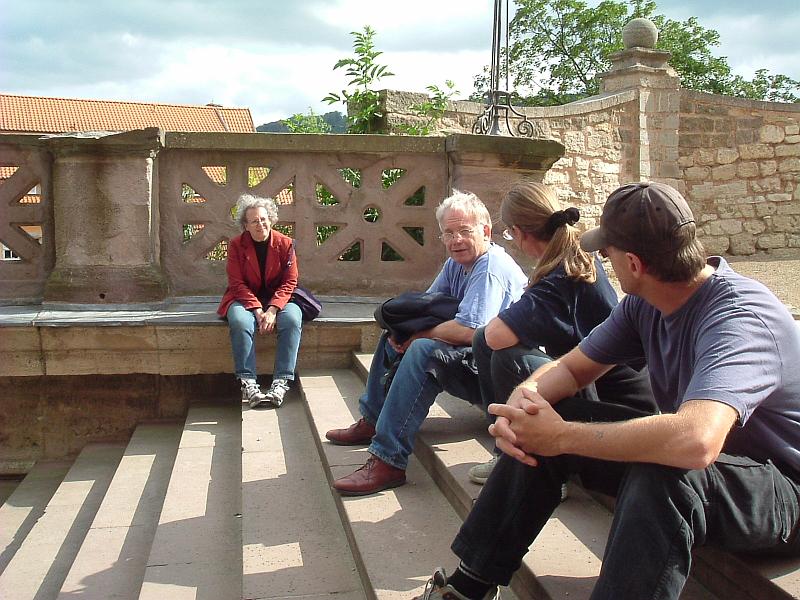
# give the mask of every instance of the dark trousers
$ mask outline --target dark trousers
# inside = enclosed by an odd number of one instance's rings
[[[540,466],[531,468],[505,455],[498,462],[451,548],[473,572],[494,583],[507,585],[531,545],[559,503],[561,486],[571,474],[577,475],[585,487],[618,497],[600,574],[591,600],[633,598],[638,600],[678,598],[688,576],[691,564],[691,548],[708,544],[728,550],[763,554],[800,555],[797,527],[800,510],[799,486],[770,462],[762,463],[746,457],[723,455],[710,467],[700,470],[688,470],[652,464],[612,462],[568,455],[540,459]],[[641,416],[641,412],[625,407],[571,397],[556,404],[556,410],[566,419],[588,422],[618,421]]]
[[[532,349],[518,345],[496,351],[489,347],[486,341],[484,328],[479,328],[474,335],[472,349],[474,358],[478,371],[478,378],[482,405],[487,415],[493,421],[494,417],[488,414],[488,406],[492,403],[498,403],[505,404],[513,389],[527,378],[543,364],[553,361],[551,357],[537,349]]]

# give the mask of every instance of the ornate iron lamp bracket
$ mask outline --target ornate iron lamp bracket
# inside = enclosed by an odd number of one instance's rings
[[[500,83],[501,42],[503,35],[503,0],[494,0],[494,14],[491,69],[490,76],[490,91],[485,93],[486,106],[482,114],[478,116],[472,128],[472,133],[491,135],[502,135],[501,122],[505,125],[505,129],[509,135],[514,136],[532,137],[534,133],[534,126],[527,116],[514,108],[511,103],[511,95],[509,91],[499,89]],[[508,0],[505,0],[505,62],[506,88],[509,87],[508,51],[509,43],[508,20],[509,19]],[[512,122],[513,118],[519,119],[515,126]]]

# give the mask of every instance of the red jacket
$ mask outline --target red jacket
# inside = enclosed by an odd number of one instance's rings
[[[247,231],[229,240],[226,269],[228,278],[228,286],[217,311],[220,316],[225,316],[232,302],[238,301],[248,310],[260,307],[265,308],[256,296],[264,276],[266,283],[266,289],[270,297],[267,305],[273,305],[280,309],[284,308],[297,284],[298,276],[298,268],[291,238],[273,229],[267,241],[268,247],[264,274],[260,273],[258,260],[252,238]]]

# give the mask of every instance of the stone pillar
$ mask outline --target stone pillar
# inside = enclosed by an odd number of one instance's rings
[[[630,140],[637,149],[637,160],[632,172],[641,180],[656,180],[671,184],[682,190],[678,162],[678,140],[680,97],[680,81],[676,71],[667,63],[671,53],[654,49],[658,34],[656,27],[650,20],[640,18],[634,19],[625,26],[622,32],[625,49],[610,56],[612,67],[610,71],[598,75],[601,85],[601,93],[609,93],[627,89],[637,89],[639,98],[638,117],[638,139]]]
[[[515,181],[522,179],[528,179],[541,182],[545,174],[556,161],[564,155],[565,148],[560,142],[553,140],[467,134],[453,134],[446,137],[446,151],[448,156],[449,188],[473,192],[484,202],[493,216],[499,213],[500,201],[505,190]]]
[[[155,127],[118,134],[85,134],[54,136],[47,141],[53,155],[53,196],[55,231],[55,266],[45,285],[44,302],[118,304],[162,301],[167,289],[160,265],[158,231],[157,178],[154,159],[163,144],[163,133]]]

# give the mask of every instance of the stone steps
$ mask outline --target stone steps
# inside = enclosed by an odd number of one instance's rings
[[[0,507],[0,573],[2,573],[28,534],[43,514],[47,505],[72,464],[67,461],[47,461],[36,464]]]
[[[512,581],[512,587],[520,596],[547,599],[589,597],[599,571],[612,516],[608,503],[589,495],[577,484],[569,483],[569,499],[560,505],[537,541],[524,559],[522,567]],[[482,412],[459,399],[444,393],[439,395],[417,437],[415,455],[431,475],[459,515],[466,517],[482,487],[468,481],[467,472],[470,467],[490,458],[492,444]],[[800,597],[800,559],[742,558],[711,548],[702,548],[695,551],[693,573],[681,596],[682,600],[784,600]],[[371,361],[370,354],[356,354],[354,360],[355,370],[364,381]],[[448,539],[456,535],[453,529]]]
[[[371,496],[344,498],[332,491],[338,504],[368,598],[387,599],[407,599],[421,593],[434,568],[440,564],[451,564],[454,558],[449,548],[451,534],[461,521],[420,463],[412,456],[408,470],[409,484]],[[356,418],[358,398],[363,390],[363,382],[351,370],[321,370],[304,373],[301,379],[302,390],[323,461],[329,472],[329,480],[345,475],[365,462],[367,455],[365,447],[346,447],[333,445],[324,440],[324,433],[329,429],[348,425]],[[503,598],[516,598],[509,591]]]
[[[339,516],[306,414],[305,407],[294,386],[279,411],[271,408],[253,410],[242,404],[242,533],[243,599],[301,598],[305,600],[321,599],[331,596],[343,600],[365,600],[365,596],[352,553],[348,549],[348,539]]]
[[[226,403],[219,405],[199,405],[190,407],[180,440],[154,538],[147,561],[139,599],[144,600],[213,598],[217,600],[240,600],[242,586],[241,533],[241,418],[239,407]]]
[[[0,576],[0,598],[12,598],[16,600],[42,600],[56,597],[75,559],[123,454],[124,444],[90,444],[81,452],[48,502],[42,515],[29,531]]]
[[[139,425],[131,437],[109,487],[57,598],[64,600],[78,596],[83,600],[104,600],[108,598],[134,600],[138,597],[155,533],[175,459],[182,428],[179,423],[155,423]]]
[[[47,600],[56,598],[208,600],[273,599],[406,600],[421,592],[435,566],[452,569],[458,561],[448,547],[481,488],[467,481],[468,468],[489,458],[491,443],[481,411],[442,393],[418,436],[416,452],[409,464],[407,485],[370,496],[344,499],[330,489],[331,481],[364,463],[367,449],[329,445],[324,439],[326,429],[347,425],[357,418],[368,356],[357,355],[352,369],[337,368],[304,372],[281,409],[254,410],[226,396],[214,403],[192,405],[184,423],[145,423],[136,428],[128,444],[87,445],[73,463],[38,463],[0,509],[0,598]],[[598,572],[612,513],[577,486],[571,484],[569,499],[560,506],[502,598],[588,598]],[[682,600],[774,600],[797,597],[796,561],[764,561],[757,571],[732,556],[705,551],[697,554],[696,567],[714,594],[694,580],[686,587]]]

